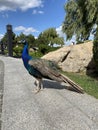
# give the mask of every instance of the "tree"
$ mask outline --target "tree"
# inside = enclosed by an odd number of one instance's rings
[[[66,32],[67,40],[70,39],[71,39],[74,34],[76,35],[77,41],[81,41],[88,40],[89,37],[92,29],[93,29],[94,24],[98,23],[98,0],[69,0],[65,6],[65,8],[66,14],[65,19],[63,23],[62,29],[65,34]]]
[[[62,29],[65,34],[66,32],[67,40],[70,39],[71,39],[74,34],[76,35],[77,41],[83,41],[88,39],[92,30],[93,30],[94,25],[96,25],[95,34],[93,49],[93,57],[95,61],[97,69],[98,63],[98,0],[69,0],[67,4],[66,3],[65,8],[66,14],[65,19],[63,23]]]
[[[34,46],[35,37],[31,34],[27,35],[26,35],[22,33],[19,33],[21,34],[16,37],[18,43],[22,42],[23,40],[27,40],[29,45],[30,46]]]
[[[35,43],[35,37],[31,34],[29,34],[26,38],[30,46],[33,47],[35,46],[34,41]]]
[[[8,39],[7,33],[5,33],[5,34],[1,40],[2,43],[4,44],[5,48],[7,47]],[[15,39],[16,36],[14,32],[12,32],[12,38],[13,46],[14,46],[16,42],[16,37]]]
[[[61,36],[60,38],[59,35],[57,33],[55,28],[50,28],[44,31],[44,32],[39,35],[39,39],[40,39],[42,43],[47,44],[49,46],[53,47],[54,44],[61,45],[61,46],[64,45],[64,40]]]
[[[25,34],[21,33],[19,33],[21,34],[17,36],[17,41],[18,43],[22,41],[22,40],[26,40],[26,36],[27,37]]]
[[[35,39],[33,35],[32,34],[26,35],[22,33],[19,33],[21,34],[16,37],[16,42],[18,46],[15,46],[13,49],[15,53],[16,56],[20,57],[23,49],[23,46],[22,41],[25,40],[28,42],[30,48],[31,47],[35,46],[34,43]]]
[[[96,32],[94,40],[93,53],[93,57],[96,64],[96,69],[98,72],[98,25],[96,31]]]
[[[53,50],[55,44],[58,45],[62,46],[64,44],[64,40],[61,36],[60,38],[59,35],[57,33],[55,28],[50,28],[40,33],[37,40],[36,39],[37,46],[42,54],[45,54],[52,50]]]

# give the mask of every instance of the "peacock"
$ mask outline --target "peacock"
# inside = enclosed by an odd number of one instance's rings
[[[29,55],[28,48],[28,43],[26,42],[24,42],[24,46],[22,54],[22,58],[24,66],[31,76],[35,77],[36,81],[35,79],[35,84],[37,88],[36,94],[37,93],[42,89],[40,88],[43,88],[42,80],[43,78],[56,81],[59,82],[64,82],[69,84],[72,89],[80,93],[83,93],[83,89],[78,85],[71,80],[69,78],[62,74],[58,71],[57,70],[55,66],[55,65],[56,64],[51,61],[46,60],[39,58],[32,57]]]

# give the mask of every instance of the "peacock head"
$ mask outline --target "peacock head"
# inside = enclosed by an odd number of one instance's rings
[[[27,55],[28,53],[28,44],[26,40],[22,40],[21,43],[22,43],[24,47],[23,48],[23,53],[24,51]]]
[[[21,42],[23,45],[27,45],[27,41],[25,40],[21,40]]]
[[[27,45],[27,41],[24,39],[17,42],[20,43],[24,45]]]

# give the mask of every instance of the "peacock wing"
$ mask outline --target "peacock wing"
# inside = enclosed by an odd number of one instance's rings
[[[54,69],[54,63],[52,68],[52,63],[49,62],[51,61],[47,61],[42,59],[33,59],[35,60],[30,60],[29,63],[30,66],[34,68],[40,73],[41,73],[41,74],[44,78],[48,78],[56,81],[68,83],[72,89],[78,92],[83,93],[83,89],[78,85],[68,78],[68,77],[61,74],[57,71]]]
[[[54,63],[51,62],[46,60],[40,59],[34,59],[33,61],[33,59],[29,61],[29,65],[31,65],[33,67],[43,75],[43,77],[46,77],[51,79],[58,80],[55,78],[59,78],[60,74],[61,75],[56,69],[57,68],[53,66],[55,66]]]

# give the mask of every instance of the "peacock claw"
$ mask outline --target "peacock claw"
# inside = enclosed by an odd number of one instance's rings
[[[38,93],[41,91],[41,88],[35,88],[34,90],[33,88],[33,93],[37,94]]]
[[[37,86],[37,81],[34,82],[35,86]]]
[[[36,94],[40,92],[40,90],[38,90],[34,93]]]

